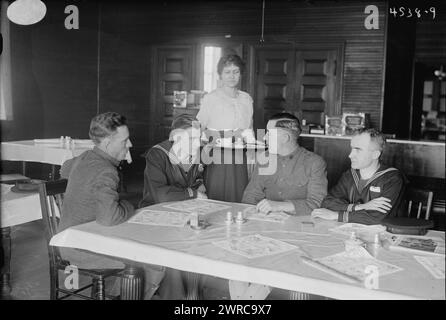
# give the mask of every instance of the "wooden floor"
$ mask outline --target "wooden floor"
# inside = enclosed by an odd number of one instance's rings
[[[42,219],[17,226],[11,227],[11,251],[12,255],[11,260],[11,283],[12,289],[10,297],[2,297],[4,298],[26,300],[36,300],[49,299],[49,269],[48,254],[43,231],[43,224]]]

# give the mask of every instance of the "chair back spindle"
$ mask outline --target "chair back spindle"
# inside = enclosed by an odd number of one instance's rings
[[[429,220],[433,202],[433,192],[428,190],[424,190],[415,188],[409,188],[406,193],[407,207],[407,217],[411,218],[412,210],[415,217],[416,215],[416,219],[424,218],[425,220]]]
[[[49,259],[54,263],[59,263],[63,261],[60,255],[59,248],[49,245],[50,240],[57,232],[59,222],[62,203],[67,184],[67,179],[60,179],[62,180],[46,182],[39,185],[39,192],[42,215],[44,222],[45,230],[45,234],[48,246]]]

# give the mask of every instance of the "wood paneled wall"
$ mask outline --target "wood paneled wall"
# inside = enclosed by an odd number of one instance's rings
[[[433,60],[443,60],[443,63],[446,64],[446,12],[445,14],[446,7],[446,3],[443,3],[442,7],[442,11],[437,6],[437,15],[436,19],[432,19],[431,16],[427,16],[417,22],[416,33],[416,40],[415,57],[418,61]]]
[[[265,26],[264,30],[265,44],[280,43],[291,43],[296,46],[311,43],[345,43],[345,50],[343,99],[342,108],[346,111],[360,111],[370,113],[373,126],[381,127],[381,115],[384,60],[386,12],[387,8],[384,1],[374,3],[379,7],[379,30],[367,30],[364,26],[364,9],[369,3],[365,1],[340,1],[336,2],[322,1],[266,1],[265,10]],[[245,41],[257,44],[261,34],[262,1],[217,2],[181,2],[165,1],[164,4],[128,5],[122,7],[111,5],[104,6],[103,29],[119,35],[123,38],[136,43],[156,44],[174,41],[181,41],[185,44],[200,42],[200,38],[215,37],[223,39],[229,33],[234,41]]]
[[[79,10],[89,14],[81,15],[81,28],[77,30],[67,30],[64,26],[64,7],[71,2],[49,2],[47,14],[41,23],[30,26],[21,26],[10,23],[13,90],[13,119],[11,123],[15,129],[4,135],[1,140],[12,140],[57,137],[63,135],[79,138],[88,138],[88,125],[91,118],[96,112],[96,70],[97,60],[96,56],[97,48],[97,12],[95,4],[79,3]]]
[[[216,38],[231,34],[233,41],[248,39],[256,44],[260,38],[262,1],[183,1],[162,1],[150,3],[74,1],[46,1],[48,15],[37,25],[24,27],[11,24],[11,34],[13,65],[15,118],[12,126],[1,122],[4,129],[3,140],[8,140],[55,137],[66,135],[79,138],[87,138],[89,120],[98,112],[109,110],[121,112],[127,116],[135,147],[132,155],[134,159],[149,146],[149,135],[150,85],[150,47],[156,44],[173,42],[187,44],[197,44],[204,37]],[[267,1],[265,9],[265,43],[293,43],[297,48],[300,44],[315,43],[345,43],[345,52],[342,108],[346,111],[361,111],[370,113],[373,126],[380,127],[385,41],[386,5],[384,1],[374,1],[379,9],[379,30],[368,30],[364,28],[365,8],[370,1]],[[64,26],[64,7],[69,4],[75,4],[79,8],[80,30],[66,30]],[[99,102],[97,98],[98,75],[99,79]],[[100,41],[98,41],[98,24],[100,24]],[[98,61],[98,45],[101,53]]]
[[[101,59],[114,56],[115,62],[131,61],[136,68],[112,63],[113,75],[103,63],[101,67],[101,79],[107,75],[125,78],[130,87],[125,92],[132,92],[136,104],[129,106],[131,111],[136,105],[135,114],[125,114],[132,118],[136,129],[135,144],[142,152],[150,139],[146,121],[150,105],[150,98],[145,88],[150,85],[148,77],[144,78],[144,71],[150,73],[149,55],[146,50],[152,45],[172,43],[189,44],[199,44],[204,38],[222,39],[229,34],[232,41],[257,44],[261,34],[261,1],[217,2],[207,2],[189,1],[183,2],[165,1],[157,4],[103,4],[101,29],[116,50],[105,51],[107,44],[103,41],[101,47]],[[370,113],[373,126],[381,127],[381,115],[385,40],[386,6],[384,2],[377,2],[379,10],[379,30],[367,30],[364,26],[364,9],[368,2],[355,2],[351,1],[337,2],[317,1],[309,2],[287,1],[266,1],[265,12],[265,44],[282,43],[291,43],[295,46],[311,43],[344,43],[345,55],[342,97],[342,108],[346,111],[360,111]],[[117,94],[121,88],[117,81],[103,79],[100,84],[102,89],[104,81],[108,81],[109,93],[115,92],[114,102],[126,105],[127,99]],[[101,89],[101,108],[109,98],[108,93]],[[127,46],[140,53],[126,52]]]

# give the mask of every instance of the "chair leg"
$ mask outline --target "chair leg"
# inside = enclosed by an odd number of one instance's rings
[[[53,300],[57,300],[58,298],[58,269],[53,267],[54,266],[50,266],[50,299]]]
[[[289,300],[310,300],[310,294],[304,292],[294,291],[290,291],[289,294]]]
[[[105,287],[104,278],[102,277],[100,277],[97,282],[97,299],[100,300],[105,300]]]
[[[93,279],[92,281],[91,294],[91,298],[96,299],[97,293],[96,295],[97,291],[97,287],[98,287],[97,283],[97,279]]]

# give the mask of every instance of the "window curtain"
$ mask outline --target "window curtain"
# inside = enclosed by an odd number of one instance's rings
[[[5,0],[1,0],[0,26],[0,30],[2,37],[2,51],[0,57],[0,120],[12,120],[12,102],[11,79],[11,67],[10,44],[10,22],[6,14],[9,3]]]

